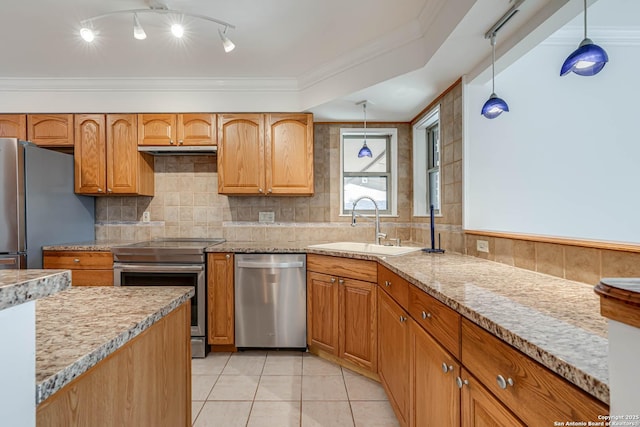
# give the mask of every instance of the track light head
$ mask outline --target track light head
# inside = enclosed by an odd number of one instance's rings
[[[234,50],[235,49],[235,45],[226,35],[226,34],[228,27],[225,27],[224,31],[218,29],[219,36],[222,41],[225,52],[228,53]]]
[[[91,29],[87,27],[83,27],[80,31],[80,35],[82,39],[89,43],[94,41],[95,37],[95,32]]]
[[[134,38],[138,40],[142,40],[146,39],[147,36],[139,20],[138,16],[135,12],[133,16],[134,26],[134,31],[133,29]]]

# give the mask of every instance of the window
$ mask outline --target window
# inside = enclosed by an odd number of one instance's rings
[[[364,142],[363,129],[341,129],[341,215],[350,215],[355,201],[362,196],[369,196],[376,201],[380,214],[391,215],[396,215],[397,211],[396,193],[397,189],[396,167],[397,147],[397,129],[377,129],[371,130],[367,129],[366,142],[374,156],[358,158],[358,153]],[[374,211],[374,205],[370,200],[364,199],[357,204],[357,211]]]
[[[434,214],[439,215],[441,204],[440,159],[440,143],[439,106],[430,112],[413,127],[414,183],[414,216],[430,216],[430,206],[434,205]]]

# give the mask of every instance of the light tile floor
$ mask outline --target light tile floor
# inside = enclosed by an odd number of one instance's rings
[[[291,427],[397,427],[398,423],[381,385],[365,377],[308,353],[276,351],[249,351],[236,353],[210,353],[205,359],[192,359],[192,419],[194,427]]]

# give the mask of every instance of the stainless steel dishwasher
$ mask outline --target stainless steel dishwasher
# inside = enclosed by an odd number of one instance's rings
[[[306,348],[306,254],[235,254],[235,345],[239,348]]]

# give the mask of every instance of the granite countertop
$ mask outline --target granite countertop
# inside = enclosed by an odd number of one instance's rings
[[[116,246],[137,243],[134,241],[110,240],[105,240],[103,241],[93,241],[77,242],[61,244],[43,246],[41,250],[64,251],[110,251],[113,246]]]
[[[194,292],[192,288],[176,287],[80,287],[73,287],[36,302],[36,405],[40,403],[111,354],[193,296]]]
[[[227,242],[206,248],[207,252],[264,253],[311,253],[377,261],[413,284],[540,363],[603,402],[609,403],[607,322],[600,314],[599,298],[593,290],[593,286],[473,257],[453,253],[435,254],[416,252],[400,256],[381,256],[306,247],[321,242],[309,242]]]
[[[6,309],[23,303],[36,300],[59,292],[69,287],[71,283],[71,275],[69,270],[0,270],[0,310]]]

